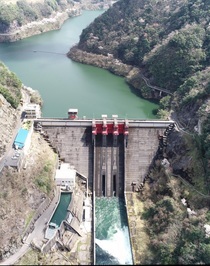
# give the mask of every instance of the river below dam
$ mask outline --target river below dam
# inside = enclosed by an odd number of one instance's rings
[[[101,118],[101,114],[107,114],[108,118],[115,114],[120,118],[137,119],[151,119],[155,118],[153,111],[159,106],[135,95],[131,90],[123,78],[114,75],[106,70],[72,61],[66,55],[71,47],[79,41],[79,37],[83,29],[91,23],[97,16],[101,15],[104,11],[84,11],[81,16],[68,19],[60,29],[34,36],[12,43],[0,43],[0,60],[12,71],[18,76],[25,85],[39,91],[44,103],[42,110],[42,117],[59,118],[67,118],[68,108],[77,108],[79,118]],[[123,200],[116,198],[102,198],[96,200],[96,259],[97,265],[105,265],[132,264],[132,260],[128,230],[126,212]]]
[[[120,199],[116,197],[111,197],[109,198],[103,197],[101,198],[96,198],[95,218],[96,220],[96,265],[133,265],[133,261],[132,257],[131,246],[128,227],[127,225],[128,223],[126,213],[125,203],[123,199]]]

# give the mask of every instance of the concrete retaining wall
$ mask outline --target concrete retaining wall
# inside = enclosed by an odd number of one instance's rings
[[[56,202],[57,202],[53,211],[47,223],[47,227],[49,223],[53,216],[60,201],[61,192],[59,187],[57,185],[56,190],[55,198],[56,197],[57,198]]]
[[[133,265],[135,265],[134,261],[133,246],[131,240],[131,230],[129,221],[128,210],[127,208],[128,204],[127,204],[128,202],[126,193],[124,193],[125,205],[126,209],[126,213],[128,224],[129,239],[130,240],[131,252],[132,257]]]
[[[34,224],[36,221],[47,208],[49,205],[51,201],[50,198],[46,198],[41,204],[37,210],[36,211],[33,217],[27,227],[22,236],[22,239],[28,238],[26,237],[32,232],[34,228]]]
[[[28,133],[24,146],[23,151],[23,152],[25,156],[28,152],[30,148],[31,140],[31,138],[34,128],[33,122],[31,122],[31,126]]]
[[[50,205],[51,201],[51,199],[47,197],[40,205],[36,211],[33,217],[27,227],[22,236],[22,239],[26,239],[27,236],[32,232],[34,228],[34,224],[36,221],[48,207]],[[59,202],[60,193],[57,193],[61,190],[57,187],[56,186],[54,193],[57,198],[57,202]],[[53,175],[55,176],[55,168],[54,171]]]

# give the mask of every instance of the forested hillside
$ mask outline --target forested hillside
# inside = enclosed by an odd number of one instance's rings
[[[23,98],[23,86],[22,81],[18,78],[16,74],[11,71],[5,66],[3,62],[0,61],[0,129],[1,127],[0,134],[0,158],[5,154],[7,144],[11,141],[11,136],[12,138],[13,131],[18,119],[20,119],[21,114],[20,109]],[[37,103],[42,105],[42,101],[40,96],[38,92],[34,91],[30,92],[28,90],[28,94],[32,103]]]
[[[210,63],[210,29],[209,25],[210,15],[210,2],[197,0],[186,1],[170,0],[165,1],[143,0],[137,0],[129,1],[121,0],[115,4],[101,16],[95,19],[93,23],[82,32],[78,46],[79,49],[88,52],[107,56],[111,54],[115,58],[120,59],[123,63],[135,66],[141,69],[142,73],[150,80],[151,84],[155,85],[174,93],[173,104],[178,103],[185,106],[196,105],[194,113],[197,118],[192,125],[187,119],[182,119],[184,124],[190,123],[192,129],[198,122],[198,114],[197,112],[201,105],[197,106],[198,99],[203,102],[207,97],[210,78],[208,74],[208,67]],[[180,106],[176,109],[180,110]]]
[[[24,0],[17,1],[0,1],[0,33],[6,33],[19,27],[27,23],[41,19],[44,17],[47,18],[54,12],[61,12],[68,8],[75,6],[72,0],[63,0],[65,1],[60,0],[56,1],[57,0],[38,0],[34,1]]]
[[[70,17],[81,15],[82,10],[91,10],[106,9],[110,7],[113,1],[109,0],[0,0],[0,42],[13,42],[25,38],[45,32],[59,29],[66,20]]]
[[[18,105],[20,104],[20,100],[22,96],[21,93],[22,82],[20,81],[14,73],[10,72],[8,68],[2,63],[0,61],[0,129],[1,127],[0,134],[0,159],[4,153],[6,149],[7,144],[9,143],[12,136],[13,131],[12,131],[15,126],[19,113],[17,110]]]
[[[210,53],[210,0],[166,0],[162,1],[154,0],[120,0],[82,31],[79,43],[70,49],[68,56],[77,61],[105,68],[116,74],[123,75],[134,90],[139,90],[142,96],[150,99],[155,98],[159,100],[160,108],[157,114],[158,118],[166,118],[170,117],[176,121],[180,131],[171,132],[167,137],[167,146],[165,154],[154,161],[148,179],[139,195],[140,200],[144,203],[144,211],[138,213],[148,226],[144,229],[149,236],[150,242],[142,252],[144,241],[140,239],[134,250],[134,254],[139,264],[209,264],[210,258],[210,239],[205,229],[210,223],[210,214],[209,210],[210,196],[209,184],[210,180]],[[162,89],[162,93],[154,94],[152,86]],[[163,164],[163,159],[167,161],[169,166]],[[186,199],[185,207],[181,200]]]

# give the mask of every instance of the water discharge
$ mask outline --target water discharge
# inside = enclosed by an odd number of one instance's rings
[[[123,228],[116,228],[116,233],[109,237],[111,238],[107,240],[102,240],[96,239],[96,244],[104,251],[115,258],[116,258],[120,265],[121,264],[128,265],[132,264],[132,258],[130,248],[127,248],[130,246],[130,242],[129,237],[128,228],[124,226]]]
[[[131,248],[128,228],[127,223],[127,218],[125,204],[124,200],[119,198],[103,198],[96,198],[96,214],[95,212],[96,220],[96,265],[131,265],[133,264]]]

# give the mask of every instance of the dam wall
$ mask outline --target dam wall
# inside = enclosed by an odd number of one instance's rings
[[[45,135],[49,140],[49,142],[59,155],[60,159],[65,162],[70,164],[72,166],[80,173],[85,176],[89,179],[89,185],[91,185],[93,178],[93,164],[92,162],[93,158],[93,154],[92,135],[91,126],[87,127],[87,126],[76,127],[56,126],[43,126],[43,128]]]
[[[165,130],[175,122],[171,121],[161,121],[157,120],[153,121],[145,120],[126,120],[108,119],[103,117],[103,119],[93,120],[49,119],[38,119],[34,121],[34,125],[35,129],[39,129],[59,156],[60,160],[68,163],[75,168],[77,172],[87,177],[89,188],[94,191],[97,198],[102,196],[109,197],[115,196],[120,197],[124,197],[124,192],[132,192],[139,188],[144,181],[149,171],[150,166],[158,149],[160,137],[163,137]]]
[[[129,128],[129,134],[127,143],[127,147],[125,149],[125,191],[130,192],[134,191],[143,181],[145,177],[148,172],[150,164],[151,164],[156,153],[159,145],[159,138],[158,140],[159,135],[163,135],[165,128],[148,127],[146,128],[142,127],[138,128],[139,127]]]

